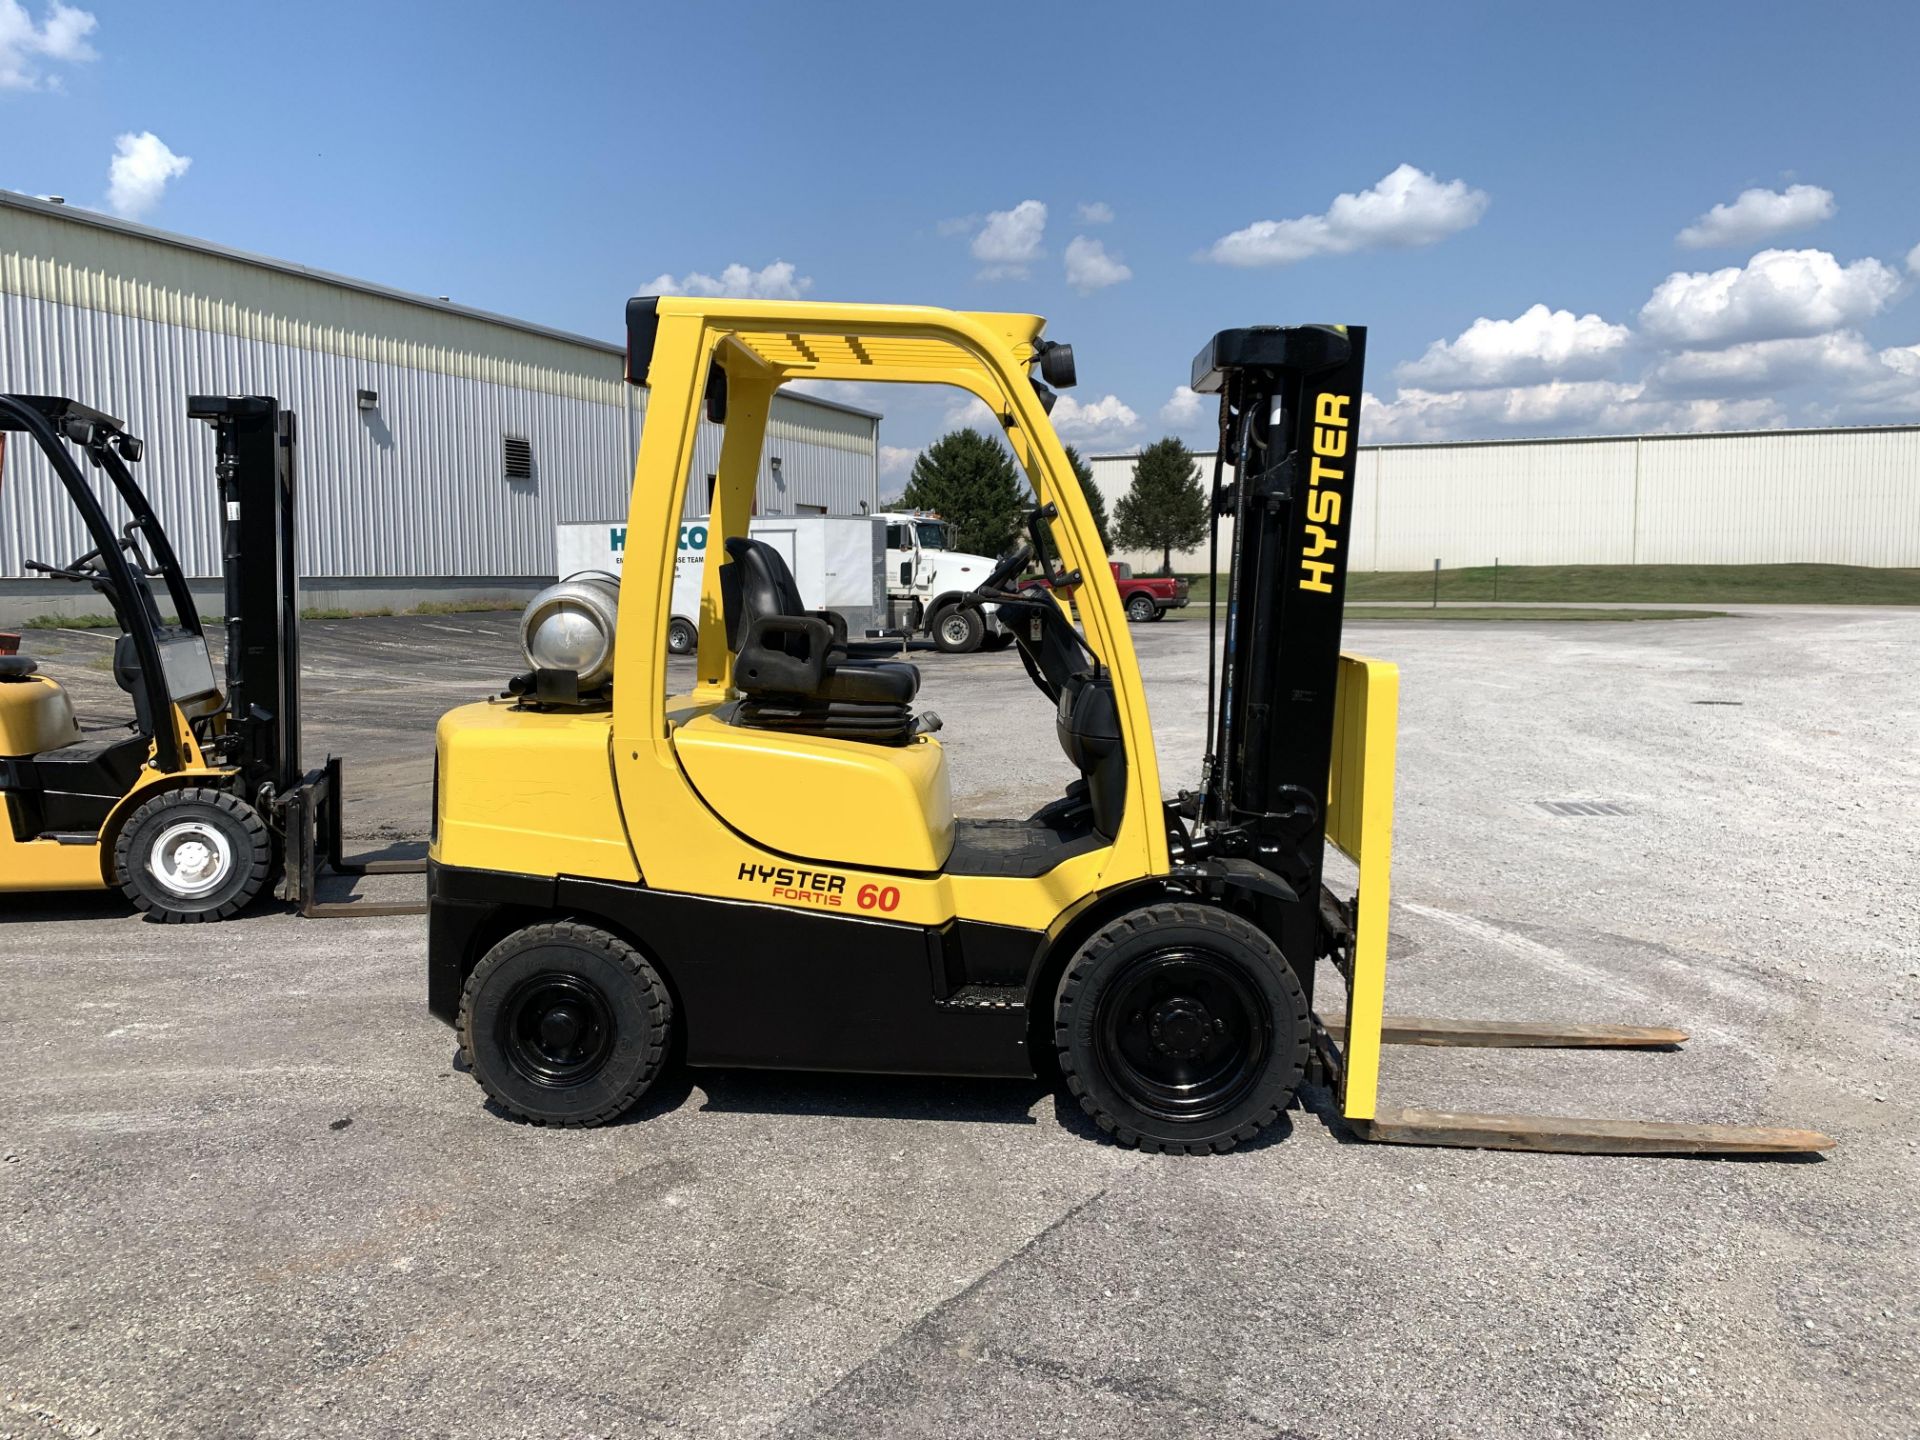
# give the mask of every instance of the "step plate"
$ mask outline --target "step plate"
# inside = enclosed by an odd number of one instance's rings
[[[1653,1121],[1600,1120],[1550,1116],[1509,1115],[1385,1108],[1369,1121],[1349,1121],[1363,1138],[1380,1143],[1430,1146],[1519,1150],[1540,1152],[1637,1155],[1794,1154],[1827,1151],[1836,1143],[1827,1135],[1809,1130]]]

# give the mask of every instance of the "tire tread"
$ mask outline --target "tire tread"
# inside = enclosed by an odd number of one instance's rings
[[[206,923],[229,918],[246,908],[257,896],[270,875],[273,851],[271,835],[256,809],[232,792],[205,786],[185,786],[162,791],[138,806],[121,826],[114,847],[115,875],[123,892],[139,912],[162,923]],[[188,803],[202,803],[226,813],[241,825],[253,847],[253,861],[245,862],[236,857],[235,865],[248,864],[248,880],[235,894],[216,908],[197,912],[184,912],[157,906],[161,898],[146,893],[132,877],[139,872],[132,855],[133,838],[153,813]]]
[[[1169,902],[1128,913],[1107,924],[1080,947],[1061,976],[1055,1010],[1055,1044],[1059,1066],[1070,1092],[1099,1129],[1120,1144],[1143,1152],[1192,1155],[1223,1154],[1252,1139],[1278,1119],[1290,1102],[1304,1072],[1304,1063],[1297,1063],[1283,1100],[1252,1116],[1228,1134],[1205,1140],[1182,1142],[1141,1134],[1104,1109],[1090,1090],[1071,1051],[1069,1023],[1063,1016],[1077,1001],[1090,976],[1113,948],[1172,923],[1217,931],[1239,943],[1272,946],[1265,934],[1242,918],[1214,907],[1190,902]],[[1303,1002],[1293,1049],[1299,1054],[1310,1039],[1311,1023]],[[1287,983],[1297,988],[1297,978],[1282,959],[1282,971]]]
[[[520,1120],[548,1128],[588,1128],[609,1122],[631,1108],[652,1085],[664,1067],[673,1031],[672,997],[657,971],[634,947],[605,931],[573,919],[542,923],[516,930],[495,944],[469,974],[462,991],[457,1028],[461,1061],[496,1103]],[[577,1116],[547,1117],[528,1112],[490,1085],[477,1064],[470,1020],[478,992],[493,957],[538,944],[563,944],[595,951],[626,969],[640,987],[658,1022],[648,1043],[643,1063],[633,1080],[598,1110]]]

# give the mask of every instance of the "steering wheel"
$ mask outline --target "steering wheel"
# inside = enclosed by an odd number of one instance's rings
[[[93,583],[104,578],[106,574],[105,568],[97,563],[101,554],[100,548],[96,547],[64,566],[54,566],[35,560],[28,560],[23,563],[23,569],[79,583]]]

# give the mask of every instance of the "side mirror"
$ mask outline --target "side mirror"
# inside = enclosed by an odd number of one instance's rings
[[[705,395],[705,410],[707,418],[712,424],[721,425],[725,423],[727,412],[727,378],[725,370],[716,362],[710,366]],[[777,459],[774,463],[777,468]]]
[[[912,561],[902,561],[900,565],[900,583],[904,586],[910,586],[912,582]]]

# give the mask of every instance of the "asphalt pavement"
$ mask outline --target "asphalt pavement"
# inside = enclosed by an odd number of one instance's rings
[[[1146,1157],[1108,1144],[1043,1085],[699,1071],[672,1075],[625,1124],[583,1133],[544,1132],[491,1112],[425,1004],[423,920],[304,921],[270,909],[211,928],[147,925],[113,897],[5,899],[0,917],[0,1436],[900,1436],[904,1437],[1905,1436],[1920,1434],[1920,945],[1920,611],[1877,609],[1632,625],[1359,623],[1349,644],[1403,666],[1390,1009],[1474,1016],[1679,1023],[1695,1038],[1669,1055],[1390,1050],[1382,1095],[1409,1105],[1816,1126],[1840,1141],[1828,1159],[1778,1162],[1575,1157],[1374,1147],[1355,1141],[1316,1091],[1262,1142],[1220,1158]],[[369,846],[425,833],[434,717],[500,686],[515,660],[511,615],[316,621],[305,626],[309,758],[348,755],[349,830]],[[941,712],[962,814],[1025,813],[1066,781],[1049,711],[1010,655],[923,655],[923,705]],[[1204,710],[1204,625],[1136,627],[1168,791],[1194,783]],[[59,632],[28,637],[97,724],[115,713],[104,636]]]

